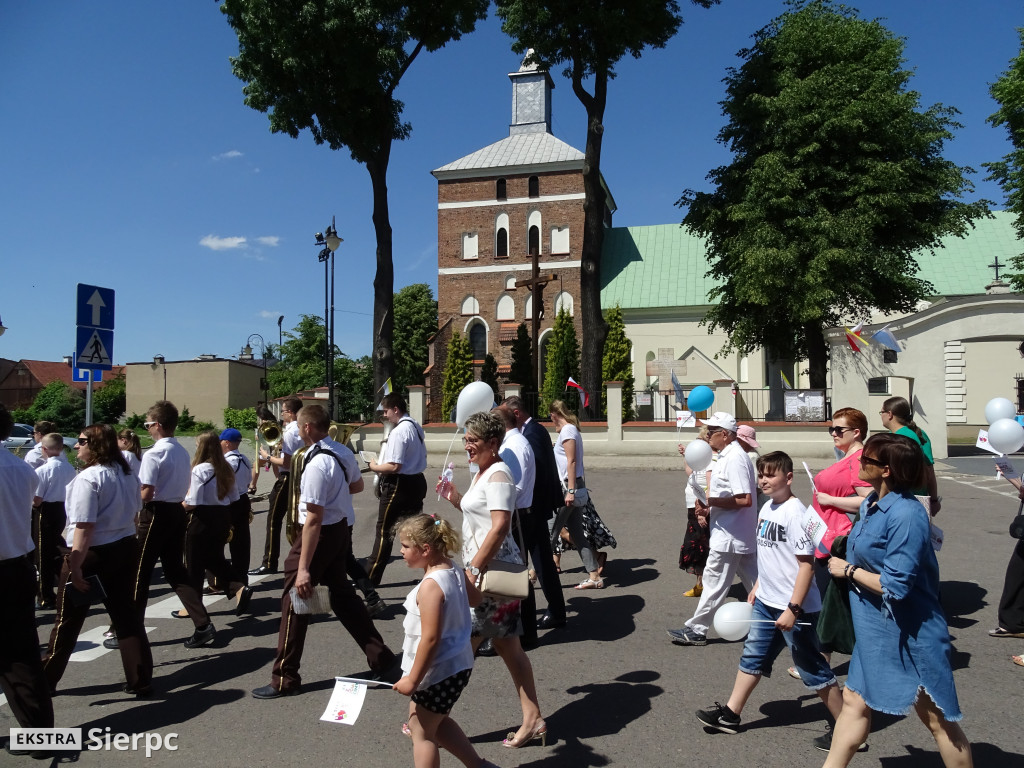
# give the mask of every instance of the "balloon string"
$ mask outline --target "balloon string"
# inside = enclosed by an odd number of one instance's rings
[[[448,465],[448,461],[452,447],[454,443],[455,438],[458,436],[460,428],[458,426],[449,445],[444,461],[442,465],[442,473]],[[436,500],[441,501],[441,495],[439,494]]]
[[[775,620],[766,619],[762,620],[754,619],[733,619],[722,619],[721,621],[726,624],[733,623],[768,623],[775,624]],[[796,626],[811,626],[811,622],[796,622]]]

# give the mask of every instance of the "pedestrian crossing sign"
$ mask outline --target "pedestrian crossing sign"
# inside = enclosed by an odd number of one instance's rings
[[[90,369],[110,370],[112,366],[113,336],[114,331],[87,327],[78,327],[77,336],[75,366],[79,368]]]

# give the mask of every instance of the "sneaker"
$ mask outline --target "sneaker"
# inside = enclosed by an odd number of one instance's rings
[[[375,599],[367,600],[366,605],[367,612],[372,619],[384,613],[387,609],[387,604],[383,599],[378,596]]]
[[[212,623],[208,623],[204,628],[196,629],[193,636],[184,641],[184,646],[188,649],[193,649],[209,645],[214,641],[216,631]]]
[[[698,710],[696,713],[697,719],[706,727],[728,734],[736,734],[739,730],[741,718],[730,710],[728,707],[716,702],[714,708],[703,710]]]
[[[831,747],[833,731],[830,725],[826,727],[826,732],[820,736],[814,738],[812,741],[814,748],[824,752],[829,752]],[[858,752],[865,752],[868,748],[868,742],[862,742],[857,749]]]
[[[707,643],[707,637],[688,627],[672,630],[667,630],[667,633],[674,643],[682,645],[705,646]]]

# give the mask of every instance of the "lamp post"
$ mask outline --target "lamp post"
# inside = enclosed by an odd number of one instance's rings
[[[334,311],[334,253],[343,241],[337,234],[334,216],[331,223],[324,233],[317,232],[315,237],[317,246],[321,247],[318,257],[319,262],[324,263],[325,269],[325,360],[328,396],[328,416],[333,422],[334,414],[334,323],[333,317]]]
[[[267,356],[265,343],[263,337],[257,333],[253,333],[248,337],[245,348],[241,351],[251,359],[253,338],[259,341],[263,366],[263,377],[260,383],[260,388],[263,393],[264,403],[268,400],[267,395],[269,388],[269,384],[267,378]]]
[[[0,336],[2,336],[7,329],[2,323],[2,320],[0,320]]]

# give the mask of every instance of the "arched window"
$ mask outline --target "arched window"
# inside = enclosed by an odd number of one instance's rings
[[[507,258],[509,253],[508,231],[509,225],[508,214],[502,213],[496,217],[495,244],[495,258]]]
[[[469,329],[468,334],[469,339],[474,361],[483,361],[487,353],[487,330],[485,325],[481,322],[477,321],[472,324]]]
[[[533,315],[533,298],[532,293],[527,296],[524,306],[524,319],[532,319]]]
[[[532,211],[529,216],[528,221],[528,252],[531,256],[533,253],[542,254],[540,236],[542,221],[542,217],[540,211]]]
[[[559,293],[556,297],[554,305],[554,311],[556,315],[563,309],[572,317],[574,314],[574,303],[572,295],[564,291]]]
[[[652,351],[648,351],[645,356],[645,363],[648,364],[652,362],[656,359],[656,354]],[[653,382],[657,377],[650,375],[646,375],[646,384],[649,388]],[[645,364],[645,370],[648,370],[647,366]]]
[[[503,294],[498,300],[496,310],[496,319],[500,321],[511,321],[515,319],[515,303],[513,298],[508,294]]]
[[[528,196],[532,198],[539,197],[539,180],[537,176],[530,176],[528,180]]]
[[[551,328],[541,333],[539,341],[539,354],[540,380],[543,381],[546,376],[546,362],[549,342],[553,339]],[[548,414],[542,414],[544,417]]]
[[[498,178],[496,182],[496,199],[501,200],[505,200],[507,197],[507,188],[506,179],[502,178]]]
[[[517,279],[515,275],[508,275],[505,280],[505,290],[515,290],[516,286]]]
[[[469,295],[463,301],[461,309],[461,314],[465,316],[471,316],[479,314],[479,304],[477,300],[473,295]]]

